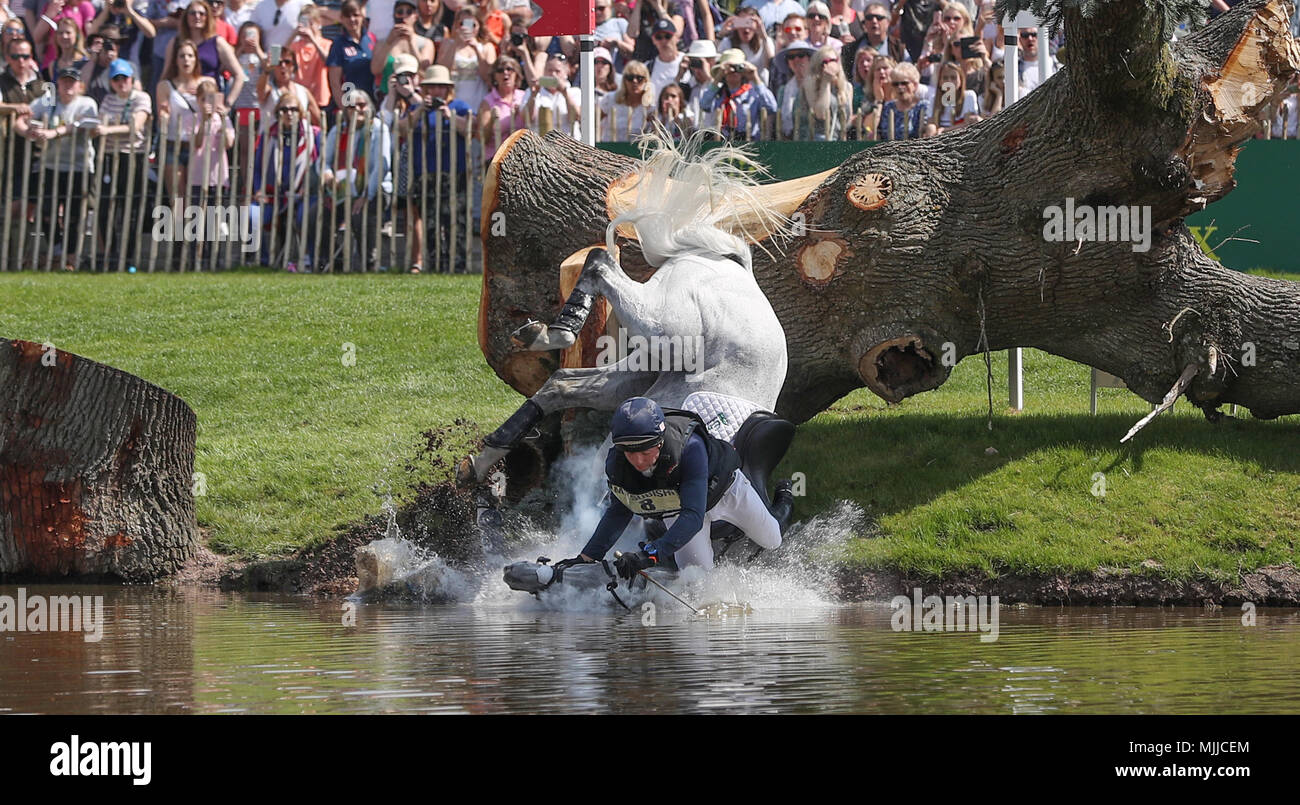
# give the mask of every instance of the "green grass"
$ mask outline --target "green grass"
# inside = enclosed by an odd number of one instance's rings
[[[477,347],[475,329],[479,282],[471,277],[382,275],[329,277],[237,272],[223,275],[64,275],[0,274],[0,336],[43,341],[139,375],[182,396],[199,414],[196,468],[207,476],[208,494],[198,500],[198,515],[215,548],[245,556],[277,555],[331,536],[337,526],[380,509],[376,488],[400,487],[422,430],[465,416],[488,430],[501,422],[521,400],[487,368]],[[891,407],[861,389],[802,427],[780,471],[805,473],[807,495],[797,501],[799,518],[832,509],[839,500],[856,501],[878,520],[884,537],[852,541],[844,558],[854,564],[936,574],[962,570],[1031,573],[1126,568],[1173,577],[1226,576],[1267,564],[1295,562],[1300,524],[1300,454],[1295,449],[1296,416],[1265,423],[1247,418],[1211,425],[1185,401],[1150,425],[1127,447],[1117,441],[1150,407],[1127,391],[1102,389],[1099,416],[1088,415],[1088,368],[1029,349],[1025,355],[1025,411],[1014,415],[1006,409],[1006,354],[994,354],[994,430],[988,431],[983,360],[975,356],[960,363],[945,386]],[[343,365],[344,342],[356,344],[356,365]],[[1104,473],[1105,496],[1094,495],[1096,473]]]

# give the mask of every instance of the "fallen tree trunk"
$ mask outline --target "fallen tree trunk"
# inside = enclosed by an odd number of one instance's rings
[[[1300,411],[1300,285],[1241,274],[1206,258],[1183,219],[1232,190],[1235,155],[1300,67],[1300,53],[1289,31],[1289,6],[1279,0],[1249,0],[1171,48],[1160,31],[1170,29],[1161,3],[1105,3],[1089,18],[1076,7],[1062,9],[1069,65],[1012,107],[974,126],[927,140],[883,143],[856,155],[828,174],[768,186],[769,205],[806,222],[806,230],[781,243],[758,235],[753,270],[785,327],[790,367],[777,411],[802,422],[863,385],[891,402],[942,385],[956,361],[983,348],[1035,347],[1109,372],[1146,400],[1159,403],[1191,365],[1197,366],[1185,394],[1212,418],[1223,404],[1236,403],[1263,419]],[[478,335],[486,358],[501,377],[526,396],[532,394],[563,359],[559,354],[515,352],[508,335],[529,319],[551,320],[563,304],[560,264],[574,252],[600,242],[631,161],[554,135],[518,133],[499,150],[486,183],[483,210],[485,269]],[[1116,210],[1123,205],[1137,217],[1130,234],[1150,215],[1149,241],[1050,238],[1045,226],[1050,208]],[[618,242],[629,274],[642,279],[651,273],[634,242],[623,236]]]
[[[177,571],[191,555],[198,539],[192,483],[196,426],[194,411],[176,396],[135,376],[75,355],[31,342],[0,340],[0,573],[29,577],[110,576],[129,581],[148,581]]]

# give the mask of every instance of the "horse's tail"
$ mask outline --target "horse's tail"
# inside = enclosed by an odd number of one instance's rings
[[[650,264],[657,267],[676,255],[697,251],[720,256],[735,255],[752,271],[749,243],[760,241],[770,233],[787,233],[791,220],[767,207],[755,191],[760,179],[768,173],[747,148],[722,142],[706,151],[701,148],[709,131],[698,131],[678,145],[658,122],[653,130],[638,138],[637,145],[650,156],[636,164],[635,200],[628,209],[619,211],[606,230],[606,246],[612,252],[619,224],[634,224],[643,253]]]

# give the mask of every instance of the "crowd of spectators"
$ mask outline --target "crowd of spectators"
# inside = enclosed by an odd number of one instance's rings
[[[141,188],[150,180],[166,185],[165,198],[233,188],[233,177],[251,175],[262,202],[279,190],[298,195],[278,213],[309,221],[308,197],[315,194],[331,205],[352,197],[356,215],[382,194],[411,195],[410,181],[434,172],[450,197],[462,192],[507,136],[521,128],[581,135],[580,53],[578,37],[529,35],[536,8],[524,0],[326,0],[319,6],[300,0],[0,0],[5,67],[0,74],[0,134],[19,134],[12,165],[33,165],[10,183],[12,201],[30,196],[27,186],[36,181],[76,198],[98,146],[104,149],[104,181],[130,174]],[[596,140],[630,142],[658,122],[678,136],[705,129],[727,139],[888,140],[927,137],[995,115],[1005,104],[1003,34],[988,0],[594,0]],[[1060,42],[1039,42],[1036,30],[1020,31],[1020,92],[1039,85],[1038,48],[1048,48],[1048,73],[1057,70]],[[58,227],[56,203],[39,210],[48,227]]]

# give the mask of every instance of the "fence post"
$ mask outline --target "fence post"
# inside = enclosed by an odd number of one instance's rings
[[[77,241],[74,256],[74,268],[80,270],[85,238],[86,222],[90,199],[93,192],[95,198],[94,215],[91,221],[91,253],[94,254],[95,243],[98,232],[97,224],[100,210],[99,202],[104,155],[103,138],[101,137],[96,151],[95,160],[95,169],[92,176],[86,160],[82,160],[81,165],[83,178],[80,217],[76,223],[77,229]],[[86,130],[85,135],[87,148],[92,147],[90,132]]]

